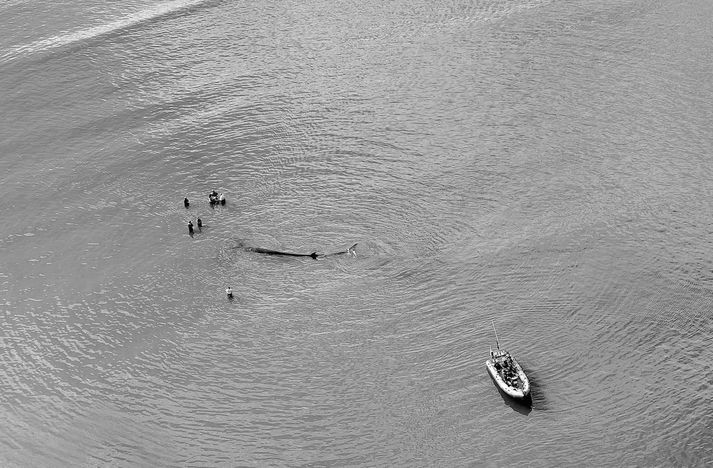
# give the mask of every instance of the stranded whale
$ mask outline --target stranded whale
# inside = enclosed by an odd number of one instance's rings
[[[356,250],[357,243],[352,245],[352,246],[345,250],[332,253],[325,254],[321,254],[314,252],[307,254],[288,252],[269,249],[262,248],[258,247],[246,247],[245,250],[248,251],[270,255],[290,256],[297,257],[309,257],[316,259],[321,257],[325,257],[337,255],[347,254],[352,256],[356,256]]]

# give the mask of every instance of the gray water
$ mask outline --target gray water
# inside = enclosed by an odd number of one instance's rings
[[[711,300],[713,296],[713,6],[710,2],[478,0],[471,2],[251,2],[204,0],[102,2],[11,0],[0,5],[0,318],[0,466],[705,466],[713,461],[713,376]],[[490,321],[533,381],[531,407],[503,398],[483,365],[495,341]],[[319,259],[264,256],[241,248],[249,246],[308,253],[340,251],[357,242],[357,255]],[[226,194],[228,204],[211,209],[206,196],[213,188]],[[199,217],[205,228],[189,237],[186,223]],[[233,302],[224,297],[227,285],[236,291]]]

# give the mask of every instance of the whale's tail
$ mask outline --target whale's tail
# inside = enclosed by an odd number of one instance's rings
[[[354,243],[352,246],[347,249],[346,253],[353,257],[356,257],[356,247],[358,243]]]
[[[317,254],[318,257],[325,257],[346,254],[353,257],[356,257],[356,249],[357,243],[356,243],[352,245],[352,246],[345,250],[327,254],[323,254],[321,255]],[[312,255],[315,256],[314,252]]]

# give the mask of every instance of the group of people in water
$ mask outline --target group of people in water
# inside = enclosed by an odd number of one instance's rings
[[[209,200],[211,207],[219,203],[224,206],[226,202],[226,200],[223,194],[218,194],[218,192],[214,190],[209,194]]]
[[[215,190],[209,193],[209,203],[212,208],[217,204],[226,205],[226,200],[224,194],[220,193],[220,194]],[[194,231],[194,226],[192,220],[189,219],[188,226],[189,235],[193,237]],[[200,217],[198,217],[196,222],[199,233],[201,231],[203,226],[202,221]],[[229,299],[233,299],[233,292],[231,287],[226,288],[226,294]],[[184,206],[187,210],[190,206],[190,201],[186,196],[184,199]]]
[[[189,220],[188,225],[189,234],[192,235],[193,235],[194,231],[194,229],[192,221]],[[199,231],[203,230],[202,229],[202,220],[199,218],[197,218],[197,226]]]
[[[225,205],[226,201],[224,194],[220,193],[220,194],[215,190],[209,193],[209,202],[211,207],[213,207],[217,204]],[[189,220],[188,227],[189,235],[193,236],[194,232],[194,226],[192,220]],[[197,227],[200,232],[202,229],[202,221],[199,216],[197,219]],[[190,205],[190,201],[186,196],[184,199],[184,207],[189,209]]]

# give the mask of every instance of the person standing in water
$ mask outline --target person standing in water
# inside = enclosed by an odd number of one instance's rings
[[[184,198],[184,207],[187,208],[189,207],[189,202],[188,198]]]
[[[203,230],[202,229],[202,222],[200,218],[198,218],[197,221],[197,226],[199,231]]]
[[[192,220],[188,222],[188,226],[189,234],[192,235],[193,235],[194,231]]]
[[[232,299],[233,297],[233,292],[231,287],[229,286],[226,290],[226,294],[229,299]]]

